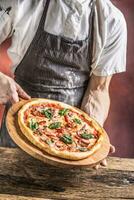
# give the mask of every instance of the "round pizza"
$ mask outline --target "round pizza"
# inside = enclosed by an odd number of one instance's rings
[[[101,148],[102,143],[105,130],[93,119],[88,116],[88,114],[77,108],[61,102],[48,99],[34,99],[27,103],[19,110],[18,115],[18,122],[22,133],[26,136],[29,141],[42,150],[54,156],[66,159],[73,160],[78,160],[83,159],[89,156],[94,153]]]

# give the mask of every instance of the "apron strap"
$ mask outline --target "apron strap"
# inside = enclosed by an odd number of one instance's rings
[[[91,5],[91,10],[89,18],[89,45],[90,43],[89,48],[90,55],[89,59],[90,63],[89,64],[91,68],[92,63],[93,53],[93,49],[94,35],[94,20],[95,6],[96,0],[92,0],[89,5],[90,7]]]
[[[47,15],[48,7],[49,9],[50,0],[46,0],[46,1],[43,13],[40,21],[39,28],[40,30],[40,28],[43,29],[44,32],[44,26],[43,26],[45,23]]]
[[[91,6],[91,10],[89,18],[89,39],[91,39],[92,33],[91,35],[93,28],[92,26],[93,22],[94,14],[95,4],[96,0],[92,0],[89,5],[90,6]],[[93,5],[91,5],[91,4],[92,4]]]
[[[36,37],[37,39],[36,35],[37,37],[39,30],[43,30],[44,32],[44,26],[46,19],[48,9],[50,1],[51,0],[46,0],[46,1],[42,15],[38,26],[37,30],[33,39],[31,43],[29,48],[27,49],[30,50],[32,43],[33,45],[36,41]],[[26,51],[26,53],[25,56],[27,53]]]

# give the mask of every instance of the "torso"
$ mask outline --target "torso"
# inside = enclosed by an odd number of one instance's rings
[[[45,0],[39,0],[31,1],[33,0],[26,1],[28,0],[20,1],[16,0],[11,2],[4,1],[1,3],[5,9],[9,6],[13,7],[10,13],[13,26],[12,35],[12,43],[8,51],[8,55],[9,55],[13,65],[12,69],[15,70],[15,69],[21,61],[25,54],[37,30],[39,22],[41,18],[44,8]],[[78,6],[75,6],[75,10],[73,10],[73,15],[69,18],[70,14],[72,11],[71,7],[67,6],[64,0],[54,0],[50,2],[50,6],[46,22],[44,28],[44,30],[52,34],[56,35],[70,38],[74,40],[83,40],[87,37],[89,28],[88,25],[89,25],[88,21],[91,9],[88,5],[90,1],[88,0],[77,1],[73,1],[73,3],[77,2],[81,5],[83,12],[78,12]],[[122,15],[118,9],[108,0],[97,0],[96,3],[95,13],[94,36],[94,51],[93,56],[94,60],[92,68],[95,68],[99,61],[100,56],[107,40],[107,34],[111,32],[112,27],[121,19]],[[8,21],[9,19],[8,15],[4,17],[4,21]],[[58,13],[54,10],[57,9]],[[55,19],[59,19],[55,22]],[[67,2],[72,2],[70,1],[66,1]]]
[[[47,1],[37,32],[27,52],[22,61],[17,68],[15,72],[15,79],[23,88],[30,96],[35,97],[48,98],[61,101],[76,106],[80,106],[85,91],[89,80],[90,69],[92,52],[92,36],[93,30],[92,28],[94,8],[94,1],[92,1],[92,11],[89,20],[90,26],[89,33],[88,37],[84,40],[74,41],[67,38],[66,37],[56,36],[45,31],[44,30],[44,24],[46,20],[47,13],[49,9],[50,1]]]

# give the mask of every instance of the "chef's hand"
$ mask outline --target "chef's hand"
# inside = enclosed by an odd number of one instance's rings
[[[96,165],[92,167],[97,170],[101,167],[107,167],[107,160],[105,159],[101,161],[99,161],[101,162]],[[112,145],[110,145],[109,155],[110,154],[115,152],[115,147]]]
[[[92,75],[90,79],[90,81],[86,91],[82,102],[81,109],[91,116],[92,117],[97,120],[102,127],[108,115],[110,104],[109,89],[109,85],[112,77],[110,76],[105,77]],[[100,162],[100,163],[93,167],[96,169],[97,169],[101,166],[107,166],[106,158]],[[111,144],[109,153],[114,153],[115,151],[114,145],[113,147]]]
[[[19,97],[23,98],[24,99],[30,99],[30,96],[14,81],[15,80],[11,78],[0,72],[0,104],[4,104],[8,101],[11,101],[11,103],[15,103],[19,101]]]

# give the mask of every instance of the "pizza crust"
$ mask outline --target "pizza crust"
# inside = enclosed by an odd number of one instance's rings
[[[80,160],[86,158],[90,156],[94,153],[101,148],[101,143],[102,145],[103,138],[105,131],[95,120],[90,118],[86,113],[79,109],[75,107],[73,107],[69,105],[58,101],[45,99],[38,99],[36,100],[32,100],[26,104],[19,110],[18,115],[18,122],[21,130],[28,140],[40,149],[46,152],[51,155],[66,159],[71,160]],[[85,118],[91,121],[92,120],[93,127],[100,133],[99,138],[95,144],[91,149],[91,150],[84,152],[77,152],[61,151],[55,149],[54,147],[50,146],[44,142],[45,143],[41,143],[38,138],[34,136],[32,130],[25,125],[24,120],[24,112],[31,106],[35,104],[43,103],[47,103],[45,102],[51,103],[55,103],[67,108],[67,107],[75,111],[77,111],[81,114],[83,114]]]

